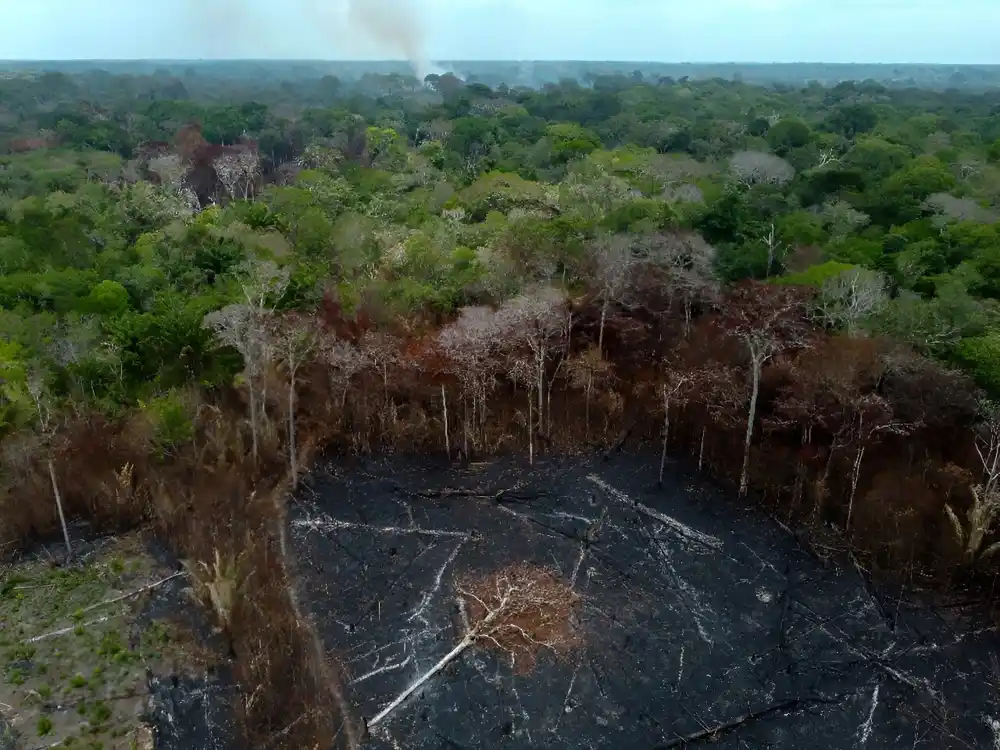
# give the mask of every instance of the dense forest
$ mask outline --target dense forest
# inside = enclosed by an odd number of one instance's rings
[[[245,725],[259,747],[311,747],[334,730],[301,707],[337,702],[335,684],[310,649],[308,628],[287,600],[280,528],[284,498],[318,450],[415,452],[460,461],[505,451],[528,455],[645,446],[661,472],[674,460],[724,481],[789,525],[855,556],[855,563],[927,585],[990,585],[1000,502],[1000,205],[1000,91],[936,90],[862,82],[775,84],[610,72],[531,87],[468,82],[449,72],[419,80],[403,73],[240,77],[163,69],[117,75],[99,70],[5,74],[0,80],[0,541],[9,552],[40,536],[59,534],[71,555],[70,520],[82,517],[104,529],[150,523],[203,571],[202,591],[231,640],[241,684],[268,687],[268,700],[245,703]]]

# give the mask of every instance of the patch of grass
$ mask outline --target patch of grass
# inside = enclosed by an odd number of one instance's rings
[[[109,566],[110,570],[117,575],[120,575],[125,572],[126,567],[123,558],[119,556],[116,556],[111,559]]]
[[[38,719],[36,725],[37,733],[39,737],[44,737],[50,734],[53,729],[53,723],[51,718],[47,715],[43,714]]]
[[[19,644],[8,650],[7,657],[9,662],[25,661],[29,661],[34,657],[37,652],[37,648],[29,644]]]
[[[111,708],[102,699],[90,704],[86,715],[88,720],[91,724],[95,728],[105,724],[111,719],[112,713]]]
[[[48,701],[52,696],[53,692],[51,687],[47,684],[42,684],[37,687],[37,692],[42,699]]]
[[[12,668],[8,670],[7,679],[8,683],[16,686],[20,686],[24,684],[27,678],[27,674],[23,669],[17,668]]]
[[[70,686],[75,689],[81,689],[87,685],[87,678],[83,675],[78,673],[72,677],[69,682]]]

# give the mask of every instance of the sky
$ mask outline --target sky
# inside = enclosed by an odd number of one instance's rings
[[[0,59],[210,59],[214,58],[403,59],[412,48],[426,60],[479,59],[789,62],[803,61],[986,64],[1000,64],[1000,0],[550,0],[0,0]],[[351,4],[367,13],[351,16],[346,8]]]

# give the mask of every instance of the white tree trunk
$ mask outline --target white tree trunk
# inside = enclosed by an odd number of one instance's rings
[[[699,474],[702,470],[706,435],[707,428],[703,426],[701,433],[700,442],[698,462],[698,468]]]
[[[369,729],[377,725],[429,680],[442,670],[455,659],[474,642],[475,636],[470,633],[463,638],[455,647],[409,687],[366,724]]]
[[[248,378],[250,419],[252,435],[252,456],[255,464],[257,463],[259,454],[259,433],[257,396],[256,385],[251,377],[249,380]]]
[[[743,462],[741,473],[739,495],[742,497],[746,495],[748,490],[748,482],[751,448],[758,399],[762,365],[761,357],[755,352],[751,352],[752,372],[752,389],[747,421],[747,426],[745,438]]]
[[[587,442],[589,442],[590,432],[590,406],[593,376],[591,371],[588,375],[587,384],[585,394],[585,438]]]
[[[603,338],[609,301],[605,299],[602,306],[599,329],[599,340],[598,344],[599,352],[603,359]]]
[[[529,392],[528,404],[529,403],[528,427],[529,443],[529,463],[533,466],[534,454],[534,446],[533,437],[534,433],[533,426],[533,405],[531,395]]]
[[[62,530],[67,551],[67,561],[72,557],[72,548],[67,525],[64,513],[62,501],[53,460],[50,456],[47,462],[48,466],[48,470]]]
[[[297,488],[298,476],[296,434],[295,405],[296,401],[296,377],[294,368],[290,368],[290,381],[288,397],[288,423],[289,445],[289,459],[293,490]]]
[[[852,472],[852,480],[848,511],[845,527],[845,531],[849,531],[853,513],[853,506],[860,474],[860,470],[865,450],[865,446],[860,446],[858,449]]]
[[[446,448],[446,454],[450,460],[450,440],[448,418],[448,412],[445,386],[442,383],[441,388],[443,411],[444,433]]]
[[[661,456],[659,471],[659,484],[662,485],[664,476],[667,451],[669,434],[669,396],[666,385],[663,388],[664,410],[664,417],[663,436]]]

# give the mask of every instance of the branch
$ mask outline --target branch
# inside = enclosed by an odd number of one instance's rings
[[[734,719],[654,746],[653,750],[666,750],[706,741],[715,741],[720,735],[727,734],[749,723],[759,720],[777,712],[805,707],[810,705],[839,703],[843,699],[843,695],[835,698],[825,698],[821,697],[788,699],[759,710],[746,713]]]

